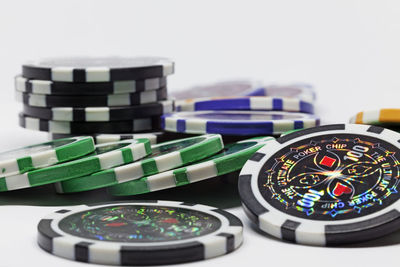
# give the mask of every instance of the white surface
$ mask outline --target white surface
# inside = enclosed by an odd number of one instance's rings
[[[169,78],[169,90],[223,79],[251,78],[262,79],[268,82],[283,82],[302,81],[314,84],[318,91],[318,103],[317,110],[325,122],[345,122],[359,110],[397,107],[400,97],[400,3],[396,1],[295,1],[214,1],[210,0],[182,1],[128,1],[77,0],[43,1],[15,0],[4,2],[0,10],[0,84],[0,117],[2,124],[0,132],[0,151],[46,140],[46,134],[19,129],[17,125],[17,112],[20,108],[13,98],[13,77],[20,72],[20,65],[27,60],[43,57],[81,55],[99,56],[116,55],[122,56],[159,55],[173,58],[176,62],[176,74]],[[242,218],[246,226],[244,244],[241,249],[229,255],[204,262],[192,263],[191,266],[304,266],[312,264],[322,264],[326,266],[375,266],[390,262],[397,262],[400,238],[400,233],[380,241],[394,245],[372,247],[379,242],[370,243],[371,247],[359,248],[320,248],[287,244],[258,234],[250,226],[241,208],[233,208],[232,212]],[[40,218],[58,208],[52,207],[0,206],[1,219],[0,224],[0,266],[24,266],[28,263],[35,266],[89,266],[84,264],[64,260],[44,252],[36,245],[36,225]],[[49,199],[56,198],[50,193]]]

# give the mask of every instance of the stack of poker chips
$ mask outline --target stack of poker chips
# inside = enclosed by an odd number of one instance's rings
[[[147,132],[155,132],[161,129],[161,115],[172,112],[174,108],[174,101],[168,100],[167,91],[167,76],[174,73],[174,62],[168,59],[155,57],[141,57],[129,58],[108,57],[104,58],[64,58],[48,59],[22,65],[22,75],[15,77],[15,83],[17,100],[23,103],[23,111],[19,115],[19,125],[27,129],[49,132],[53,136],[116,134]]]
[[[177,99],[175,105],[176,113],[162,115],[162,126],[165,131],[189,134],[198,134],[215,133],[223,135],[225,140],[239,140],[246,136],[278,136],[288,131],[296,130],[318,126],[320,122],[320,118],[314,115],[314,108],[316,97],[313,87],[307,84],[273,85],[266,86],[258,82],[238,80],[222,82],[215,84],[200,86],[180,92],[173,92],[172,96]]]

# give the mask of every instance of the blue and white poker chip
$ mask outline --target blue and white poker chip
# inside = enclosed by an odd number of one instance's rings
[[[178,112],[162,116],[162,128],[167,131],[185,133],[195,134],[216,133],[226,135],[240,135],[244,136],[267,135],[278,135],[291,130],[314,127],[320,125],[320,119],[316,116],[310,114],[274,111],[196,111],[192,112]]]
[[[249,96],[263,96],[286,97],[291,97],[311,102],[316,100],[316,93],[312,85],[304,83],[293,83],[295,84],[279,85],[275,85],[263,86],[248,92],[245,92],[244,95]]]
[[[314,114],[314,106],[313,102],[289,97],[282,97],[256,96],[254,97],[227,97],[205,98],[187,99],[185,100],[177,101],[176,106],[176,111],[192,111],[215,110],[253,110],[276,111],[280,111],[297,112]]]

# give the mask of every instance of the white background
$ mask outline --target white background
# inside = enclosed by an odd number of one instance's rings
[[[5,150],[45,140],[46,134],[19,129],[17,125],[17,113],[21,106],[14,101],[13,86],[13,77],[20,72],[20,65],[28,59],[53,56],[86,55],[94,56],[115,55],[125,56],[140,55],[158,55],[173,58],[176,63],[176,74],[169,78],[170,91],[189,86],[224,79],[250,78],[261,79],[268,83],[300,81],[311,83],[316,87],[318,95],[317,111],[325,123],[345,122],[358,111],[399,106],[400,92],[400,5],[398,1],[295,1],[207,1],[134,1],[70,0],[28,1],[14,0],[1,2],[0,15],[0,149]],[[189,264],[193,266],[249,266],[253,265],[284,266],[322,265],[327,266],[361,266],[397,263],[400,238],[400,233],[356,248],[320,248],[287,244],[259,234],[253,230],[240,207],[228,209],[241,218],[245,224],[245,241],[242,247],[232,254],[203,262]],[[55,205],[105,199],[104,192],[62,197],[56,195],[49,190],[38,189],[0,195],[0,245],[0,266],[22,266],[27,264],[37,266],[88,266],[83,264],[61,259],[44,252],[36,244],[36,225],[42,216],[56,209]],[[21,203],[43,205],[48,207],[15,205]],[[220,197],[219,203],[224,207],[228,201]],[[219,196],[219,191],[210,192]],[[207,202],[203,195],[201,202]]]

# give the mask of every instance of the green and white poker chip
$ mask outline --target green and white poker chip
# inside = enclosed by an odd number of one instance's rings
[[[124,196],[141,194],[180,186],[208,179],[233,172],[241,169],[247,160],[259,149],[268,143],[268,141],[275,140],[273,137],[263,137],[261,138],[257,138],[249,139],[235,143],[226,145],[223,151],[207,159],[195,164],[165,172],[112,186],[108,188],[109,193],[115,196]]]
[[[95,150],[94,142],[92,137],[75,137],[71,138],[67,138],[38,144],[0,153],[0,176],[8,176],[20,174],[33,170],[72,160],[77,159],[90,153]]]
[[[80,159],[52,166],[27,172],[26,173],[12,176],[8,176],[0,178],[0,191],[8,191],[31,187],[62,181],[94,173],[99,171],[135,161],[145,157],[151,153],[151,147],[149,139],[137,139],[135,140],[128,140],[112,143],[96,145],[94,152],[88,156]]]
[[[69,193],[78,192],[96,189],[114,185],[130,181],[169,170],[177,168],[190,163],[198,161],[211,156],[222,150],[224,146],[221,135],[217,134],[209,134],[199,136],[171,141],[152,146],[152,154],[148,157],[140,161],[95,173],[91,175],[68,180],[56,184],[56,189],[58,193]]]

